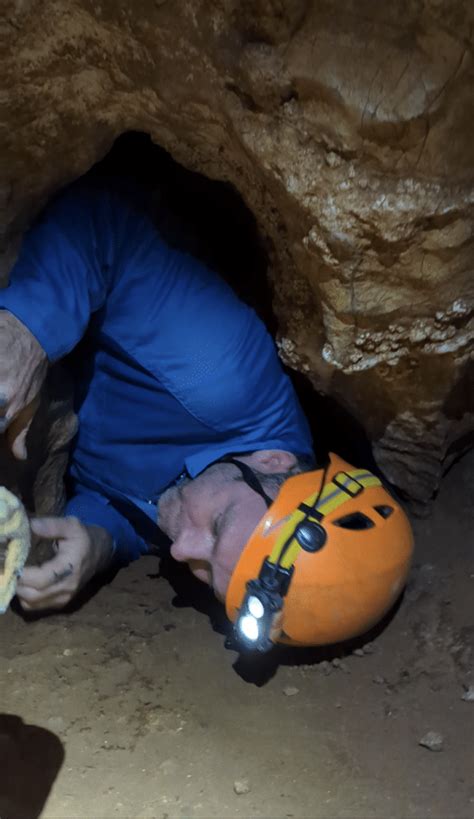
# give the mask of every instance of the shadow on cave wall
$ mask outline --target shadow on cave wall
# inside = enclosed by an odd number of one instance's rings
[[[242,300],[255,309],[272,335],[276,335],[278,324],[272,308],[272,289],[267,275],[268,259],[264,239],[259,232],[255,218],[233,186],[187,170],[173,159],[166,151],[153,143],[147,134],[131,132],[119,137],[106,157],[94,166],[88,174],[105,177],[124,177],[140,183],[151,191],[155,221],[160,232],[169,243],[186,250],[217,271],[232,287]],[[331,398],[319,395],[303,374],[289,372],[311,425],[318,459],[323,459],[328,451],[333,450],[357,465],[375,468],[370,445],[362,428],[346,410]]]

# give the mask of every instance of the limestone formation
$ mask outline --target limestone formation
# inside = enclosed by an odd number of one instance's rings
[[[131,129],[146,132],[185,166],[234,184],[256,217],[268,248],[281,355],[288,364],[308,375],[316,388],[335,397],[363,424],[374,445],[375,456],[390,479],[424,502],[437,486],[443,468],[468,441],[474,427],[472,363],[473,259],[474,75],[472,59],[474,6],[469,0],[393,0],[392,4],[358,0],[125,0],[3,0],[1,80],[4,100],[0,150],[4,276],[6,280],[17,242],[32,216],[58,187],[80,175],[107,152],[116,136]]]

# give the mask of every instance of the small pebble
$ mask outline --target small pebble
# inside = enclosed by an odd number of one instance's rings
[[[241,795],[249,793],[251,789],[251,787],[248,779],[238,780],[234,781],[233,787],[234,791],[237,795]]]
[[[474,685],[469,685],[462,696],[462,700],[468,702],[474,702]]]
[[[375,645],[373,642],[368,642],[368,643],[364,645],[362,651],[363,649],[364,654],[371,654],[375,653],[376,650]]]
[[[435,731],[429,731],[426,735],[419,740],[419,745],[428,749],[432,751],[441,751],[443,748],[443,736]]]
[[[63,652],[63,656],[64,656],[68,657],[72,655],[73,652],[72,649],[66,648]]]
[[[290,697],[295,695],[299,693],[299,689],[297,687],[293,686],[288,686],[283,689],[283,691],[284,695]]]
[[[321,672],[327,676],[327,675],[331,674],[332,670],[332,666],[331,665],[328,661],[325,660],[320,663],[319,662],[318,668]]]
[[[363,657],[365,654],[364,650],[361,648],[356,648],[353,653],[354,655],[359,657]]]
[[[375,675],[372,680],[374,684],[382,685],[386,684],[387,681],[385,677],[381,675]]]

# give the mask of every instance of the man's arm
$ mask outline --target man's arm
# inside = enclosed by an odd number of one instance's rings
[[[6,431],[9,444],[15,457],[22,459],[26,458],[25,439],[35,411],[39,402],[39,393],[47,371],[47,358],[45,352],[32,334],[15,316],[4,310],[0,310],[0,433]]]
[[[107,194],[80,187],[68,190],[53,201],[26,234],[16,263],[13,268],[9,286],[0,291],[0,307],[10,312],[30,331],[46,354],[50,362],[54,362],[72,350],[84,333],[92,313],[101,308],[106,300],[111,267],[105,263],[110,235],[110,225],[105,229],[108,200]]]

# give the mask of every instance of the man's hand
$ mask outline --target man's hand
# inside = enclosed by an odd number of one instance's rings
[[[75,517],[57,518],[56,517],[31,519],[32,532],[42,537],[55,540],[57,544],[55,557],[38,567],[26,567],[17,585],[17,595],[24,610],[34,610],[56,608],[61,608],[68,604],[80,589],[98,572],[106,568],[113,554],[112,539],[103,528],[96,526],[85,526]]]
[[[23,461],[27,456],[25,441],[28,430],[39,401],[39,393],[47,371],[48,363],[46,353],[33,335],[14,315],[5,310],[0,310],[0,433],[7,431],[7,437],[14,456]]]

